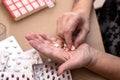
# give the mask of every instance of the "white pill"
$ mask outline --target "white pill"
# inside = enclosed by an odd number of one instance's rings
[[[72,46],[71,49],[72,51],[75,50],[75,46]]]
[[[5,45],[5,49],[8,49],[10,47],[6,46]]]
[[[21,54],[21,52],[16,52],[19,54]]]
[[[9,52],[9,55],[12,55],[12,52]]]
[[[8,54],[4,54],[4,58],[7,58],[8,56]]]
[[[15,69],[15,72],[20,72],[20,70],[19,69]]]
[[[12,67],[10,66],[12,65],[7,65],[8,68]]]
[[[6,62],[1,62],[1,65],[4,65],[5,63]]]
[[[17,48],[16,44],[15,46],[14,44],[13,48]]]
[[[20,59],[19,61],[18,59],[16,62],[17,65],[20,65],[21,63]]]
[[[14,41],[10,39],[9,41],[12,42]]]
[[[54,43],[54,45],[57,49],[60,45],[58,43]]]

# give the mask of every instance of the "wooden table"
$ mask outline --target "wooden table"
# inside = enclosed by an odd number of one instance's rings
[[[8,12],[5,7],[1,4],[0,5],[0,22],[1,22],[6,25],[7,29],[7,36],[14,35],[20,45],[24,51],[30,49],[31,47],[28,43],[26,39],[23,37],[28,33],[33,32],[37,33],[44,32],[51,35],[55,36],[56,27],[56,21],[59,16],[63,13],[71,10],[73,2],[73,0],[58,0],[56,1],[56,5],[55,7],[50,9],[46,9],[40,12],[38,12],[28,17],[23,19],[23,20],[17,22],[13,20]],[[93,9],[91,16],[91,30],[87,38],[86,42],[90,44],[93,47],[102,51],[104,51],[104,49],[102,41],[99,27],[94,10]],[[88,70],[84,69],[75,69],[77,70],[72,70],[72,74],[73,80],[107,80],[100,76]]]

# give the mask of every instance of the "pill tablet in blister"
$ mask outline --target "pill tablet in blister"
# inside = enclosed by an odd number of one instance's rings
[[[31,73],[23,73],[9,72],[0,72],[0,80],[35,80],[33,78],[33,74]]]
[[[12,57],[16,56],[16,54],[19,50],[19,52],[23,52],[22,48],[20,46],[16,40],[13,36],[11,36],[9,37],[4,40],[0,42],[0,45],[1,45],[3,46],[0,46],[0,48],[1,49],[6,51],[9,52],[9,56]]]

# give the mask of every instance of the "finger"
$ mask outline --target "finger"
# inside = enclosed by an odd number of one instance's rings
[[[67,45],[68,48],[71,48],[72,44],[72,33],[66,33],[64,34],[65,38],[65,41]]]
[[[80,32],[79,33],[76,37],[75,42],[74,40],[74,45],[76,48],[85,41],[85,39],[87,35],[85,31],[83,30]]]
[[[40,34],[39,33],[39,38],[44,42],[42,43],[49,44],[53,41],[47,39],[46,35],[44,36]]]
[[[31,33],[26,36],[28,40],[28,41],[33,40],[39,42],[44,42],[44,39],[40,36],[39,35],[34,33]]]
[[[27,34],[25,37],[28,41],[31,40],[36,39],[36,37],[37,37],[35,33],[29,33],[31,34]]]
[[[39,34],[43,39],[48,40],[52,42],[56,41],[56,39],[55,38],[48,35],[44,33],[41,33]]]
[[[52,54],[52,51],[54,51],[50,48],[46,47],[44,43],[35,41],[36,40],[30,40],[29,42],[34,49],[35,49],[40,53],[46,56],[47,57],[51,58]]]
[[[30,40],[29,43],[32,47],[38,51],[39,51],[38,45],[41,45],[42,42],[35,40]]]
[[[54,52],[55,50],[53,48],[48,45],[41,42],[37,42],[36,40],[30,40],[29,42],[33,48],[34,48],[39,52],[47,57],[52,59],[53,60],[57,61],[57,62],[61,63],[65,61],[64,57],[60,54],[56,54],[59,52],[55,53]]]
[[[43,33],[40,33],[42,34],[38,34],[47,41],[44,41],[48,44],[58,44],[60,48],[61,46],[62,48],[63,41],[59,38],[56,39],[56,38],[50,36]]]
[[[56,35],[62,38],[64,38],[64,31],[68,22],[70,16],[67,12],[66,14],[64,14],[60,17],[58,18],[57,23],[57,31],[56,29],[57,32],[56,33],[58,34]]]
[[[67,26],[66,25],[69,18],[69,16],[64,16],[60,17],[57,23],[57,27],[58,25],[57,30],[57,36],[60,38],[55,41],[59,42],[57,43],[61,45],[61,48],[65,39],[63,31],[64,33],[64,30],[60,30],[64,27],[65,29]]]
[[[73,44],[73,32],[75,31],[77,24],[78,26],[78,21],[77,21],[73,18],[74,19],[70,19],[67,24],[66,26],[70,27],[69,28],[69,29],[65,31],[64,36],[68,49],[69,47],[70,49]],[[75,21],[77,22],[74,22]]]

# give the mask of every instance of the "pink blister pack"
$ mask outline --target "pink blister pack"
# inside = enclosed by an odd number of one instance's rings
[[[43,9],[48,7],[51,8],[54,6],[55,0],[2,0],[2,2],[5,6],[11,15],[14,19],[15,20],[17,21],[27,16],[39,11]]]
[[[47,63],[39,64],[35,64],[33,65],[34,79],[37,80],[72,80],[72,77],[70,71],[67,71],[62,74],[59,76],[58,76],[57,72],[59,64],[58,64],[54,62],[45,62]]]

